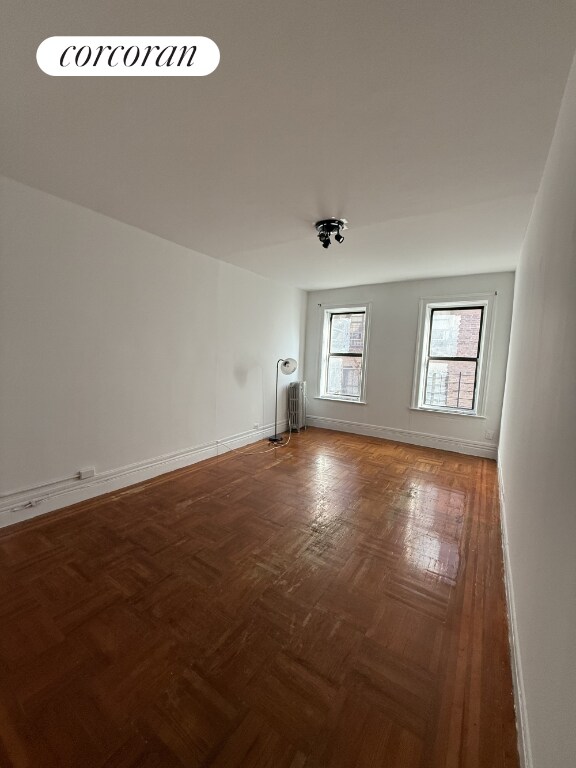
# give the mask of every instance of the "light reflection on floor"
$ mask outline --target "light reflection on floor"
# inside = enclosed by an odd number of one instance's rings
[[[420,573],[427,581],[442,582],[453,585],[457,576],[460,562],[459,546],[462,530],[463,515],[466,503],[466,494],[458,490],[438,486],[428,477],[424,478],[417,472],[407,475],[403,488],[382,492],[386,505],[385,517],[379,518],[375,513],[370,521],[363,515],[354,515],[365,507],[373,506],[373,499],[362,496],[365,483],[377,469],[367,464],[352,465],[333,453],[328,452],[315,456],[309,486],[313,491],[313,499],[308,499],[305,506],[310,528],[315,533],[315,543],[309,551],[312,557],[329,547],[340,547],[355,540],[354,528],[360,524],[373,526],[375,536],[384,526],[392,525],[398,515],[402,520],[402,539],[397,541],[396,554],[408,570]],[[346,473],[348,486],[343,488],[342,473]]]
[[[412,480],[408,485],[408,492],[405,504],[406,517],[403,528],[404,548],[404,558],[407,565],[432,576],[453,583],[456,579],[460,559],[459,546],[463,515],[466,498],[465,494],[448,489],[435,487],[430,483],[421,484]]]

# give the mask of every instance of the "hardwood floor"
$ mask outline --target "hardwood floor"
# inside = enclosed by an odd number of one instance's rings
[[[495,463],[487,460],[340,433],[312,429],[293,437],[288,447],[256,455],[232,454],[0,531],[0,765],[21,768],[194,768],[369,768],[516,768],[518,764],[503,580]],[[267,450],[262,442],[249,450]]]

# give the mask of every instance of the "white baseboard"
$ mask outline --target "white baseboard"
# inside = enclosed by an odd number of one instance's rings
[[[510,564],[506,517],[505,512],[505,494],[500,461],[498,458],[498,480],[500,507],[501,530],[504,566],[504,575],[509,631],[509,641],[511,656],[515,707],[518,736],[518,746],[521,768],[533,768],[533,763],[530,742],[522,669],[520,649],[518,642],[518,635],[513,584]]]
[[[194,464],[206,459],[225,454],[231,449],[239,448],[272,435],[274,428],[273,424],[257,430],[251,430],[218,440],[97,474],[93,477],[85,480],[75,479],[54,482],[4,495],[0,500],[0,528],[8,526],[43,514],[151,479],[159,475]],[[287,430],[287,421],[278,423],[279,432]]]
[[[348,421],[316,416],[307,416],[307,423],[311,426],[369,436],[405,443],[493,459],[497,459],[497,445],[493,443],[472,441],[458,438],[453,438],[406,430],[370,425]]]

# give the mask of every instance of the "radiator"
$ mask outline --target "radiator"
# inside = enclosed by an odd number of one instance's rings
[[[288,385],[288,414],[290,429],[294,431],[299,431],[306,427],[306,381],[301,382],[293,382]]]

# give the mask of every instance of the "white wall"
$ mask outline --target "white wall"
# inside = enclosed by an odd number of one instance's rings
[[[555,135],[528,231],[518,271],[500,449],[500,467],[504,500],[505,546],[512,624],[514,630],[520,715],[527,763],[537,768],[568,768],[576,763],[576,63],[571,72]]]
[[[147,473],[155,474],[215,453],[215,441],[240,435],[245,443],[261,435],[252,428],[273,423],[275,368],[278,357],[293,356],[299,360],[306,294],[202,255],[96,213],[2,177],[1,182],[0,309],[0,510],[46,494],[46,489],[19,496],[9,494],[71,476],[81,468],[93,466],[105,483],[91,487],[92,494],[112,489],[111,479],[119,470],[173,454],[186,454]],[[0,514],[0,525],[77,500],[81,496],[68,494],[30,509]],[[125,477],[120,486],[143,478],[137,472]],[[283,387],[298,374],[281,381]]]
[[[491,274],[383,284],[309,293],[305,371],[308,389],[308,408],[313,424],[469,453],[495,457],[503,394],[513,294],[514,277],[512,273]],[[415,411],[410,408],[414,372],[419,306],[419,299],[429,297],[458,297],[464,294],[497,293],[492,356],[488,384],[486,418]],[[338,304],[348,306],[367,302],[372,302],[367,363],[366,405],[317,399],[323,310],[319,304]],[[486,430],[496,432],[496,439],[486,439]]]

